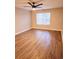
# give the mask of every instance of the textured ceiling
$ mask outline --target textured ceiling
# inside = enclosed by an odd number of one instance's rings
[[[41,6],[40,7],[42,8],[36,8],[39,9],[48,9],[55,8],[59,8],[63,7],[63,0],[41,0],[41,2],[39,2],[44,4]],[[28,10],[32,10],[32,8],[30,7],[23,7],[27,5],[28,0],[15,0],[15,2],[16,6],[15,4],[16,7]],[[39,0],[35,0],[33,1],[37,1]]]

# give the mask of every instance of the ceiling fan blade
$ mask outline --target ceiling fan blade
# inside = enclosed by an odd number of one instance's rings
[[[42,3],[37,5],[35,6],[37,7],[41,5],[44,5]]]
[[[28,2],[28,4],[32,6],[32,3]]]
[[[43,8],[41,7],[35,7],[38,8]]]

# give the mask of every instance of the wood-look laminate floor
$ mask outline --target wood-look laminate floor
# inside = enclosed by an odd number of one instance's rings
[[[62,46],[62,41],[61,36],[61,32],[57,31],[51,31],[41,30],[37,30],[31,29],[33,30],[30,30],[26,32],[20,34],[16,36],[16,44],[14,45],[16,45],[15,49],[16,47],[15,52],[16,50],[15,54],[16,52],[15,56],[16,54],[16,59],[62,59],[63,58],[63,54],[61,53],[63,53],[62,49],[63,51]]]

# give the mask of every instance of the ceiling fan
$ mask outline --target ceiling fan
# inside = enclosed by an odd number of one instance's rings
[[[36,1],[36,2],[32,0],[30,0],[26,3],[30,5],[29,6],[25,6],[23,7],[27,7],[38,8],[42,8],[39,6],[43,5],[43,3],[39,3],[43,0]]]

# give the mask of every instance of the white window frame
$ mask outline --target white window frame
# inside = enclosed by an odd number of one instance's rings
[[[50,25],[51,17],[51,13],[47,12],[45,13],[37,13],[36,16],[36,24],[39,25]],[[40,17],[37,15],[44,15],[42,14],[49,14],[49,18],[48,16],[49,20],[50,21],[46,23],[45,18],[45,16],[43,21],[43,19],[39,21],[38,18]],[[48,15],[46,15],[46,16],[47,16]]]

